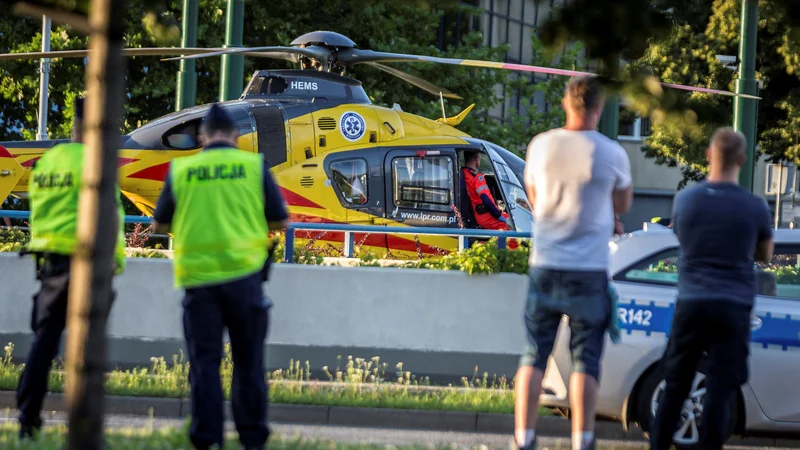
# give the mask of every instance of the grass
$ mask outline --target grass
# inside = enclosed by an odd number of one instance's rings
[[[392,370],[376,356],[370,360],[348,357],[343,368],[321,368],[328,378],[326,383],[311,379],[311,368],[308,362],[291,361],[289,367],[268,373],[266,377],[270,382],[270,401],[274,403],[337,406],[431,410],[513,414],[514,393],[509,382],[503,377],[490,377],[488,373],[478,374],[477,366],[472,378],[462,377],[460,386],[432,386],[428,378],[420,379],[404,369],[400,362]],[[189,397],[188,373],[190,364],[177,354],[170,365],[162,358],[153,358],[151,367],[123,371],[115,370],[107,374],[106,390],[109,395],[175,398]],[[15,390],[24,365],[12,362],[13,344],[5,346],[5,354],[0,361],[0,390]],[[230,348],[227,344],[220,372],[225,395],[229,396],[233,370]],[[65,374],[61,365],[57,363],[50,375],[49,386],[51,392],[63,392]],[[551,411],[542,407],[541,414],[550,415]]]

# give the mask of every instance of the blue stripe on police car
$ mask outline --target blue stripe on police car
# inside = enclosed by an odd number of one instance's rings
[[[669,335],[675,305],[674,303],[658,304],[652,301],[648,302],[637,302],[634,298],[627,302],[621,299],[618,305],[617,311],[620,328],[630,335],[635,331],[645,332],[648,337],[655,333]],[[783,351],[800,348],[800,317],[796,318],[787,314],[773,315],[772,313],[756,311],[755,315],[760,319],[760,326],[755,326],[751,333],[751,343],[760,344],[765,348],[774,347]]]

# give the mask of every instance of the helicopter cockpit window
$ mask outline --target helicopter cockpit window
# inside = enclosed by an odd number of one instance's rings
[[[354,159],[352,160],[338,161],[331,164],[330,168],[333,180],[336,184],[345,202],[352,205],[363,205],[368,202],[367,181],[367,163],[362,159]]]
[[[165,133],[162,138],[162,143],[166,146],[172,149],[183,150],[187,150],[199,148],[201,146],[198,140],[198,128],[202,119],[191,120],[174,127]]]
[[[417,208],[447,212],[451,211],[453,186],[452,159],[447,156],[439,156],[433,157],[429,156],[424,158],[414,157],[395,158],[392,163],[393,170],[394,198],[395,206],[407,208]]]
[[[514,173],[509,167],[501,163],[497,163],[497,172],[502,182],[501,184],[506,194],[507,200],[521,207],[529,212],[533,211],[528,201],[526,192]]]
[[[269,76],[257,76],[255,80],[249,85],[247,93],[251,95],[278,95],[284,93],[284,92],[288,86],[288,82],[282,77],[275,75],[271,75]]]

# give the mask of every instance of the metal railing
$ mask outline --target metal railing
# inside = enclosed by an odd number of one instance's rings
[[[498,248],[502,249],[506,248],[506,240],[510,238],[527,239],[531,237],[529,232],[487,230],[481,229],[444,228],[362,225],[307,223],[290,223],[286,230],[284,262],[293,263],[294,257],[295,231],[300,230],[312,230],[328,232],[344,232],[344,247],[343,256],[347,258],[354,258],[355,244],[354,233],[379,234],[433,235],[454,237],[458,239],[458,250],[463,250],[467,248],[467,239],[472,237],[477,238],[498,238]],[[30,211],[0,210],[0,218],[9,217],[15,219],[28,219]],[[125,215],[125,223],[139,223],[148,224],[152,222],[152,217]],[[150,235],[154,237],[169,237],[169,235]]]
[[[4,210],[0,210],[0,218],[7,217],[14,219],[28,219],[30,215],[30,211]],[[125,223],[136,223],[149,224],[153,221],[151,217],[144,216],[126,215],[125,218]]]
[[[28,219],[30,215],[30,211],[0,210],[0,219],[7,217],[13,219]],[[133,223],[150,224],[152,221],[152,217],[127,215],[125,217],[125,223]],[[149,234],[149,237],[154,238],[162,238],[168,240],[168,250],[172,250],[172,237],[168,234]],[[28,231],[29,227],[24,226],[16,227],[9,227],[2,225],[0,229],[15,228],[24,231]],[[126,238],[134,234],[132,233],[125,233]]]
[[[478,229],[444,228],[384,226],[353,225],[341,224],[298,223],[291,223],[286,230],[284,262],[290,263],[294,262],[294,243],[296,230],[312,230],[338,232],[344,232],[344,258],[354,258],[354,233],[388,234],[434,235],[458,237],[458,250],[463,250],[467,248],[467,238],[471,237],[486,238],[498,237],[498,248],[505,249],[507,238],[518,238],[529,239],[531,236],[529,232],[508,231],[501,231]]]

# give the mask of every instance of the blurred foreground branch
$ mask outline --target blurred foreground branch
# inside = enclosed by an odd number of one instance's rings
[[[125,59],[122,54],[125,19],[125,0],[92,0],[90,22],[92,31],[89,41],[90,56],[86,76],[87,96],[84,129],[84,170],[78,208],[78,248],[72,262],[67,324],[69,331],[66,356],[67,372],[66,394],[69,407],[69,427],[68,450],[97,450],[103,448],[104,382],[107,344],[106,327],[112,301],[112,281],[114,269],[114,252],[118,231],[116,190],[119,126],[123,110],[125,79],[118,74],[125,73]]]

